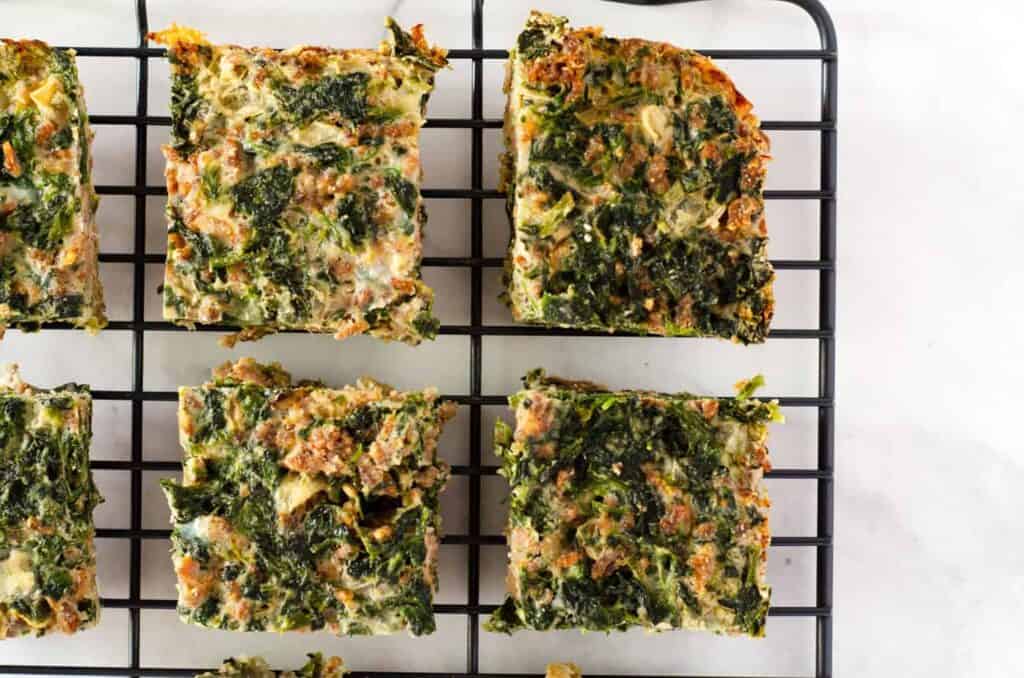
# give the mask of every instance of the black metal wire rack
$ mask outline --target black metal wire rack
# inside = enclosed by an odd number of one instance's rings
[[[815,468],[773,469],[767,477],[797,479],[817,484],[817,527],[815,536],[773,536],[771,545],[816,549],[815,606],[770,608],[769,616],[814,618],[816,624],[815,677],[826,678],[832,676],[834,455],[835,388],[837,101],[837,38],[831,18],[819,0],[780,0],[801,7],[814,22],[820,37],[821,49],[737,49],[700,51],[713,58],[737,60],[808,60],[821,63],[821,99],[819,120],[764,120],[762,129],[817,131],[820,135],[820,176],[818,188],[765,191],[766,200],[811,200],[819,203],[819,259],[810,260],[772,260],[777,270],[808,270],[819,272],[818,327],[813,329],[772,329],[769,340],[805,339],[817,341],[818,373],[816,397],[779,397],[781,406],[814,408],[817,412],[817,463]],[[134,197],[134,250],[129,253],[100,253],[100,261],[133,265],[132,320],[110,322],[108,330],[131,332],[131,390],[95,390],[94,399],[131,402],[131,456],[129,461],[93,460],[92,469],[130,471],[130,528],[97,530],[97,538],[129,540],[130,575],[128,597],[102,599],[103,607],[128,609],[130,624],[130,663],[125,666],[0,665],[0,674],[86,676],[193,676],[199,668],[152,668],[141,665],[141,610],[175,609],[176,600],[144,597],[141,592],[142,540],[169,538],[169,530],[142,528],[143,471],[180,471],[181,463],[146,460],[143,451],[143,408],[146,402],[177,400],[177,392],[148,390],[143,386],[145,332],[183,330],[171,323],[144,320],[146,264],[164,263],[164,255],[146,253],[146,196],[166,196],[165,187],[146,184],[148,128],[170,125],[170,117],[150,115],[148,98],[149,60],[165,58],[165,50],[148,47],[147,0],[136,0],[138,45],[134,47],[73,46],[80,57],[120,57],[137,62],[137,95],[134,115],[91,115],[92,124],[129,126],[135,129],[135,181],[129,185],[97,185],[98,194]],[[470,393],[444,396],[470,408],[469,464],[452,466],[454,474],[468,477],[469,496],[468,534],[446,534],[442,543],[468,546],[467,603],[434,605],[436,614],[467,615],[467,649],[465,674],[358,672],[354,676],[481,676],[478,620],[497,606],[480,604],[480,546],[505,544],[504,536],[481,534],[481,477],[495,474],[498,467],[482,464],[481,407],[506,403],[506,396],[482,393],[482,339],[486,336],[610,336],[606,334],[517,325],[492,325],[483,323],[483,269],[502,266],[502,259],[483,256],[483,200],[504,197],[501,192],[483,188],[483,129],[501,128],[502,120],[483,117],[484,62],[508,58],[507,50],[484,48],[484,0],[467,0],[472,6],[472,48],[450,50],[448,58],[472,62],[471,118],[430,118],[426,127],[468,129],[471,135],[471,188],[423,189],[424,198],[470,200],[471,234],[470,257],[425,257],[426,267],[463,267],[471,270],[471,308],[469,325],[443,325],[440,334],[469,336]],[[631,4],[660,5],[690,2],[694,0],[612,0]],[[225,331],[224,327],[200,326],[199,331]],[[60,325],[47,325],[44,329],[68,329]]]

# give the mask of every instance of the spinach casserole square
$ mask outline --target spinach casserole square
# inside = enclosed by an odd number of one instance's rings
[[[218,671],[197,674],[195,678],[340,678],[348,673],[341,658],[337,657],[331,657],[325,660],[320,653],[311,653],[307,662],[297,671],[279,671],[271,669],[263,658],[257,657],[241,657],[228,659]]]
[[[435,590],[440,525],[439,496],[449,476],[449,466],[435,456],[443,424],[454,415],[455,405],[438,399],[435,389],[405,393],[366,379],[337,390],[306,381],[292,386],[289,374],[275,364],[265,366],[245,358],[214,370],[214,379],[201,387],[182,387],[179,391],[179,431],[184,454],[184,480],[162,482],[172,513],[172,555],[178,579],[178,611],[182,621],[211,628],[252,631],[328,630],[339,635],[384,634],[406,629],[415,636],[433,632],[432,597]]]
[[[92,183],[90,147],[93,136],[88,124],[83,90],[80,84],[73,51],[57,50],[38,40],[0,40],[0,338],[7,327],[35,330],[43,323],[64,322],[95,332],[107,324],[98,266],[98,236],[94,218],[98,202]]]
[[[96,625],[101,609],[96,587],[93,510],[103,500],[94,484],[89,465],[91,437],[92,402],[88,387],[70,383],[47,391],[22,383],[15,366],[8,366],[0,379],[0,561],[0,639],[31,634],[39,636],[55,632],[71,633]]]
[[[566,19],[534,11],[511,52],[505,86],[507,94],[501,180],[513,229],[505,267],[505,299],[517,321],[581,329],[676,336],[695,335],[723,337],[746,344],[764,342],[773,312],[772,268],[766,254],[767,238],[762,191],[769,144],[749,103],[720,69],[703,55],[663,43],[603,36],[601,28],[570,28]]]
[[[594,384],[547,378],[538,369],[525,377],[525,389],[509,398],[516,420],[515,431],[499,420],[495,431],[496,451],[502,462],[501,472],[510,482],[508,597],[486,624],[491,631],[571,629],[607,631],[639,626],[658,631],[678,628],[763,636],[771,589],[765,584],[769,501],[761,478],[770,465],[766,443],[767,423],[781,418],[776,404],[750,398],[760,379],[740,383],[736,399],[634,391],[609,391]]]
[[[389,19],[391,38],[375,50],[340,50],[303,46],[282,51],[209,44],[198,31],[175,26],[150,38],[168,45],[172,69],[171,143],[165,146],[169,231],[163,298],[165,318],[183,326],[221,323],[242,329],[228,343],[286,329],[335,334],[338,339],[362,333],[413,344],[435,336],[439,324],[432,312],[433,292],[421,281],[422,234],[426,216],[420,193],[419,133],[436,71],[446,65],[445,51],[427,44],[420,25],[406,33]]]

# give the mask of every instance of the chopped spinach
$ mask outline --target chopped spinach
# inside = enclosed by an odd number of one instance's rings
[[[409,33],[403,30],[392,18],[388,17],[386,25],[391,37],[392,48],[394,55],[410,61],[430,72],[435,71],[447,64],[447,60],[441,55],[433,54],[420,48]]]
[[[740,155],[735,155],[727,160],[721,167],[717,173],[715,199],[720,203],[725,203],[740,193],[739,185],[742,168],[745,158]]]
[[[83,312],[84,300],[81,294],[70,294],[68,295],[54,297],[51,301],[52,313],[54,317],[61,319],[73,319],[80,316]]]
[[[437,629],[432,609],[432,593],[429,587],[421,582],[406,590],[403,596],[393,603],[408,626],[410,632],[414,635],[418,636],[432,633]]]
[[[343,172],[352,164],[353,154],[348,148],[335,143],[326,142],[313,146],[297,146],[296,150],[311,157],[319,168],[333,168]]]
[[[73,103],[77,101],[79,85],[77,68],[75,62],[74,57],[70,52],[63,50],[51,50],[51,67],[52,71],[60,81],[65,94],[69,101]]]
[[[207,200],[213,201],[218,199],[222,193],[221,174],[221,169],[219,165],[208,165],[202,170],[200,178],[200,184],[203,194]]]
[[[298,124],[304,124],[320,116],[336,114],[356,125],[364,122],[368,114],[367,91],[369,75],[362,72],[354,72],[341,75],[326,77],[295,87],[282,83],[278,84],[274,90],[283,110],[291,120]]]
[[[20,176],[26,176],[33,160],[35,150],[36,114],[33,108],[14,113],[0,113],[0,144],[7,142],[11,144],[18,162],[22,169]],[[17,181],[17,178],[8,173],[4,163],[0,163],[0,181],[7,182]]]
[[[198,147],[192,137],[191,129],[195,121],[202,113],[206,102],[199,92],[197,81],[194,75],[176,72],[171,83],[170,107],[171,117],[171,139],[172,145],[177,152],[187,155],[192,153]]]
[[[521,32],[516,41],[517,57],[529,60],[540,58],[548,54],[556,48],[556,36],[565,29],[568,20],[561,17],[554,17],[549,15],[541,17],[531,17],[527,28]]]
[[[226,425],[226,418],[224,408],[224,395],[220,390],[211,389],[203,392],[203,407],[201,411],[202,416],[197,420],[194,438],[199,442],[206,442],[222,434]]]
[[[374,239],[377,234],[377,224],[375,220],[375,216],[377,209],[377,195],[368,186],[346,194],[338,201],[337,210],[336,230],[342,241],[352,247],[357,248]]]
[[[231,191],[236,210],[252,218],[255,227],[268,227],[278,219],[290,203],[294,189],[295,172],[284,165],[277,165],[256,172],[232,187]]]
[[[71,228],[74,215],[78,210],[80,204],[70,177],[62,173],[52,173],[43,171],[38,173],[31,190],[38,196],[34,202],[20,204],[10,213],[0,217],[0,231],[17,232],[28,246],[40,249],[50,250],[58,247]]]
[[[735,115],[721,96],[716,95],[709,99],[707,105],[707,122],[710,129],[717,133],[724,134],[736,132],[737,121]]]
[[[429,309],[425,309],[416,316],[413,322],[415,328],[424,338],[432,338],[436,336],[440,329],[440,320],[432,314]]]
[[[59,150],[69,148],[74,141],[74,135],[73,128],[69,125],[65,125],[52,136],[50,140],[50,145],[52,149]]]
[[[547,40],[545,32],[540,29],[528,29],[521,32],[517,39],[516,45],[519,53],[523,58],[532,59],[541,57],[552,51],[553,47]]]
[[[414,215],[416,208],[419,197],[419,191],[416,185],[403,178],[397,170],[390,170],[385,177],[386,184],[393,194],[397,202],[408,215]]]

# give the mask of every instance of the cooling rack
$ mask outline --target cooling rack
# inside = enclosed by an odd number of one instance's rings
[[[821,63],[820,117],[816,120],[764,120],[762,129],[811,131],[820,134],[820,176],[817,188],[765,191],[765,199],[813,201],[819,203],[817,260],[773,260],[776,269],[818,272],[818,327],[811,329],[772,329],[769,341],[812,340],[817,343],[817,396],[778,398],[783,407],[813,408],[817,413],[817,462],[814,468],[773,469],[767,477],[793,479],[816,484],[816,534],[812,536],[774,536],[771,545],[815,550],[815,605],[802,607],[772,606],[769,616],[813,618],[815,623],[814,676],[821,678],[832,676],[834,453],[835,387],[837,100],[837,40],[831,18],[819,0],[781,0],[802,8],[814,23],[820,36],[821,49],[750,49],[698,50],[713,58],[736,60],[803,60]],[[144,597],[141,588],[142,540],[166,540],[170,530],[142,528],[143,471],[179,472],[180,463],[146,460],[143,449],[143,408],[147,402],[177,400],[176,392],[148,390],[143,386],[145,333],[178,331],[183,329],[165,322],[144,320],[146,265],[164,263],[164,255],[146,253],[146,197],[167,195],[165,187],[146,184],[147,129],[170,125],[170,117],[149,114],[148,90],[151,60],[165,58],[165,50],[148,47],[147,0],[135,0],[138,40],[137,47],[73,46],[80,57],[111,57],[132,60],[137,66],[135,114],[129,115],[90,115],[92,124],[127,126],[135,130],[134,182],[126,185],[97,185],[98,194],[128,196],[134,198],[134,247],[132,253],[100,253],[100,262],[130,264],[134,278],[131,320],[111,322],[106,331],[131,333],[130,390],[93,390],[94,399],[130,402],[131,457],[124,461],[93,460],[92,469],[130,472],[130,528],[97,530],[98,539],[128,540],[130,565],[128,596],[101,600],[105,609],[127,609],[130,624],[129,661],[126,666],[14,665],[0,665],[0,674],[82,676],[193,676],[199,667],[159,668],[144,666],[141,660],[141,610],[174,610],[176,600]],[[502,127],[501,119],[484,118],[484,62],[507,59],[507,51],[484,46],[484,0],[464,0],[471,3],[472,48],[450,50],[449,59],[471,61],[471,118],[430,118],[426,127],[470,130],[471,187],[423,189],[424,198],[469,200],[471,232],[470,257],[425,257],[423,266],[469,268],[471,300],[469,324],[441,326],[440,334],[469,337],[469,393],[445,396],[469,408],[469,463],[453,466],[453,473],[468,478],[468,533],[445,535],[443,543],[467,546],[467,603],[435,605],[435,613],[467,616],[465,673],[355,672],[354,676],[486,676],[480,670],[479,620],[497,606],[480,603],[481,546],[504,544],[504,536],[481,533],[481,478],[495,474],[498,467],[482,464],[481,407],[505,404],[505,396],[483,394],[483,338],[489,336],[610,336],[602,333],[561,330],[530,326],[484,324],[483,319],[483,270],[503,265],[500,258],[484,257],[483,200],[504,197],[499,191],[484,188],[483,130]],[[668,5],[693,0],[616,0],[635,5]],[[224,327],[202,326],[198,331],[224,331]],[[68,329],[54,323],[44,330]]]

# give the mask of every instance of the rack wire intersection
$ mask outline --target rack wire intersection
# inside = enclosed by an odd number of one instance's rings
[[[776,270],[817,270],[819,277],[818,327],[813,329],[772,329],[770,340],[801,339],[818,341],[818,377],[817,397],[781,397],[782,406],[816,408],[818,416],[816,469],[773,469],[767,477],[813,482],[817,484],[817,534],[808,537],[774,536],[771,545],[812,548],[816,551],[815,606],[770,608],[769,616],[815,618],[815,678],[832,677],[833,517],[835,385],[837,107],[837,39],[831,18],[819,0],[780,0],[801,7],[817,25],[821,49],[752,49],[698,50],[712,58],[743,60],[808,60],[821,62],[821,113],[819,121],[771,120],[762,122],[762,129],[817,131],[820,135],[820,185],[814,189],[765,191],[767,200],[811,200],[820,203],[818,260],[772,260]],[[92,469],[130,472],[130,528],[97,530],[97,538],[130,540],[129,595],[125,598],[102,598],[103,607],[128,609],[130,624],[130,663],[126,666],[0,665],[0,674],[78,676],[193,676],[200,668],[148,668],[141,664],[141,610],[175,609],[176,601],[141,596],[141,543],[146,539],[167,540],[169,529],[142,529],[142,475],[144,471],[180,471],[181,463],[145,460],[143,452],[143,407],[146,402],[177,400],[176,392],[147,390],[144,386],[144,333],[184,330],[168,322],[144,320],[146,264],[164,263],[165,255],[146,253],[146,197],[166,195],[164,186],[146,185],[147,129],[171,125],[169,116],[150,115],[148,102],[149,60],[166,58],[165,50],[148,47],[147,0],[136,0],[137,47],[74,46],[79,57],[119,57],[137,61],[136,111],[134,115],[90,115],[91,124],[135,127],[135,182],[129,185],[96,185],[99,195],[134,196],[134,247],[132,253],[100,253],[100,262],[133,264],[132,320],[111,322],[106,329],[132,332],[131,390],[93,390],[94,399],[131,402],[131,461],[93,460]],[[440,334],[469,335],[470,393],[444,396],[470,408],[469,464],[453,466],[453,474],[469,477],[469,533],[445,535],[442,543],[468,546],[467,604],[434,604],[435,613],[467,616],[466,673],[450,674],[375,672],[354,672],[355,678],[421,676],[518,678],[517,674],[480,674],[479,618],[497,607],[480,603],[480,546],[505,544],[504,536],[481,534],[481,478],[497,473],[497,467],[482,464],[481,407],[506,403],[506,396],[482,394],[482,337],[487,336],[611,336],[606,334],[515,325],[484,325],[482,319],[483,269],[502,266],[502,259],[483,257],[483,200],[504,198],[501,192],[483,188],[483,130],[501,128],[502,120],[483,118],[483,62],[508,58],[506,50],[483,48],[484,0],[465,0],[472,4],[472,48],[449,50],[449,59],[472,61],[471,118],[430,118],[426,127],[468,129],[471,134],[471,188],[423,189],[424,198],[470,200],[471,254],[467,257],[426,257],[424,267],[470,267],[471,300],[470,325],[442,325]],[[611,0],[640,5],[678,4],[694,0]],[[45,330],[68,330],[68,325],[47,324]],[[225,327],[201,326],[200,331],[225,331]],[[590,674],[587,678],[615,678]]]

